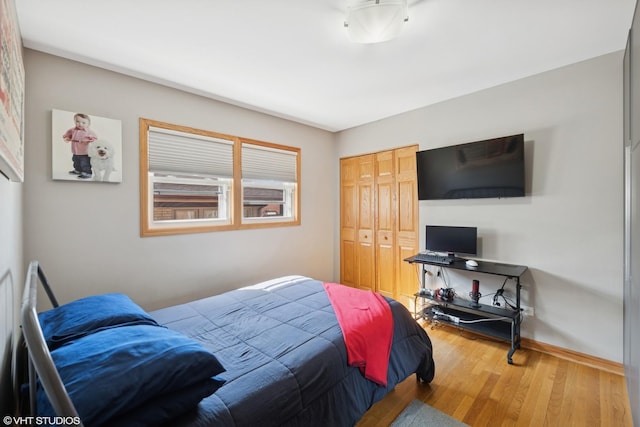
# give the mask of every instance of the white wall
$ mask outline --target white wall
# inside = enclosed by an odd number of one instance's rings
[[[22,250],[22,204],[23,184],[10,181],[0,174],[0,314],[0,414],[2,415],[10,413],[11,378],[9,369],[11,364],[12,348],[15,344],[16,337],[14,335],[19,315],[19,303],[21,299],[24,277],[25,266],[23,265]]]
[[[338,174],[334,137],[331,133],[108,71],[27,49],[25,53],[26,83],[26,147],[25,220],[25,258],[39,260],[60,301],[65,302],[87,295],[104,292],[126,292],[147,310],[213,294],[280,275],[301,274],[324,280],[333,280],[334,220],[332,214],[337,207],[334,192]],[[141,238],[139,211],[139,116],[151,119],[292,146],[301,147],[302,226]],[[121,184],[53,181],[51,177],[51,109],[86,112],[91,115],[121,120],[123,131],[123,180]]]
[[[526,141],[527,197],[522,199],[436,201],[420,202],[421,243],[425,224],[477,226],[481,244],[479,258],[526,265],[530,268],[523,281],[523,304],[534,307],[535,317],[525,319],[522,335],[528,338],[621,363],[623,350],[622,251],[623,226],[622,85],[622,53],[618,52],[345,131],[337,134],[339,158],[418,142],[420,150],[524,132]],[[483,295],[494,292],[503,282],[485,276],[453,275],[454,283],[463,294],[469,292],[471,279],[479,278]]]

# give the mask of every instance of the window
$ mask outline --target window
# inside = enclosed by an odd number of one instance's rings
[[[246,228],[299,225],[299,203],[300,149],[294,148],[144,119],[140,119],[141,219],[141,236],[149,236]]]
[[[242,140],[242,185],[243,223],[264,223],[291,220],[295,217],[294,203],[296,198],[295,194],[297,178],[297,152],[268,145],[263,145],[246,140]]]

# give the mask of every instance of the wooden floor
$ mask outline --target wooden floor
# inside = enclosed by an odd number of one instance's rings
[[[561,359],[532,350],[520,349],[513,356],[513,366],[505,362],[509,344],[484,338],[448,327],[439,326],[434,329],[425,326],[433,344],[436,375],[431,384],[418,383],[413,375],[400,384],[381,401],[375,404],[358,423],[357,427],[388,426],[413,399],[418,399],[471,426],[534,426],[601,426],[624,427],[633,426],[624,377]]]

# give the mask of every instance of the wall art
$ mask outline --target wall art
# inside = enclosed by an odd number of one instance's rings
[[[122,128],[121,121],[109,118],[101,117],[82,111],[73,112],[53,109],[52,114],[52,179],[57,180],[62,180],[84,182],[105,182],[120,183],[122,179]]]
[[[22,182],[24,178],[24,95],[25,77],[22,53],[22,44],[18,26],[14,0],[0,0],[0,137],[0,172],[13,181]]]

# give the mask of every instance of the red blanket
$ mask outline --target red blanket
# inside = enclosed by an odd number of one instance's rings
[[[394,322],[389,304],[381,295],[370,291],[365,291],[334,283],[323,283],[324,287],[335,312],[344,337],[349,365],[359,367],[365,378],[386,387],[387,383],[387,372],[392,342]]]

